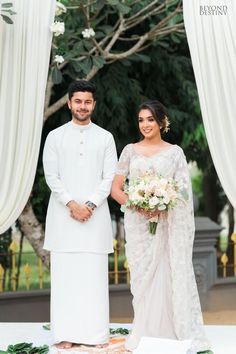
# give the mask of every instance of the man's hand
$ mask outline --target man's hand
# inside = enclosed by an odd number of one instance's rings
[[[73,200],[67,204],[67,206],[70,210],[70,215],[72,218],[81,222],[85,222],[86,221],[91,217],[93,212],[91,208],[89,208],[86,204],[80,205],[75,201]]]

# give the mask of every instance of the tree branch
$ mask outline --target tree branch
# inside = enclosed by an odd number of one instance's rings
[[[42,260],[44,264],[48,269],[50,263],[49,252],[43,249],[44,237],[44,232],[42,226],[38,221],[34,213],[33,208],[29,200],[28,202],[18,220],[19,220],[21,228],[22,231],[32,246],[35,252]]]
[[[148,38],[148,35],[149,33],[146,34],[140,37],[139,41],[131,48],[128,50],[122,53],[108,53],[107,55],[107,59],[113,59],[118,60],[126,58],[131,55],[135,53],[144,43]]]
[[[124,19],[122,14],[120,14],[120,24],[117,30],[113,36],[110,42],[105,49],[105,52],[108,53],[111,49],[119,37],[122,32],[123,32],[125,28],[124,27]]]

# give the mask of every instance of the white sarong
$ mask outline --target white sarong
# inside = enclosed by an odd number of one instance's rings
[[[100,344],[108,342],[109,334],[109,305],[108,282],[108,254],[84,253],[80,252],[76,253],[51,252],[51,327],[55,342],[68,341],[73,343],[96,344]]]

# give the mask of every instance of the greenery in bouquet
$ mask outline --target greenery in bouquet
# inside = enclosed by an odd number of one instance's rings
[[[174,207],[179,199],[187,199],[186,187],[183,181],[178,181],[172,178],[166,178],[159,174],[156,174],[151,171],[147,171],[144,175],[136,178],[132,178],[129,183],[125,185],[124,192],[128,195],[128,199],[122,209],[123,212],[127,208],[129,208],[138,211],[142,211],[146,212],[155,213],[156,215],[149,218],[149,232],[153,235],[155,235],[160,212],[166,211]]]

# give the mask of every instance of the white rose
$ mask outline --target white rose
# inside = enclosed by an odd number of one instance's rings
[[[170,200],[170,197],[167,195],[165,195],[163,199],[163,203],[168,204],[169,204]]]
[[[55,36],[60,36],[58,35],[64,34],[65,30],[65,26],[64,22],[57,21],[53,23],[50,28],[52,32],[53,32]]]
[[[164,188],[160,187],[156,189],[155,193],[156,195],[161,197],[162,196],[166,194],[166,192]]]
[[[130,200],[131,200],[135,202],[138,202],[142,200],[143,198],[139,193],[135,192],[134,192],[129,196]]]
[[[155,196],[151,198],[150,197],[149,203],[150,207],[154,207],[159,203],[159,199]]]
[[[64,60],[63,56],[57,55],[55,55],[54,59],[54,63],[55,62],[59,64],[63,63],[64,61]]]
[[[167,183],[168,183],[168,180],[164,178],[161,178],[159,182],[162,187],[166,187]]]
[[[82,33],[83,37],[89,39],[90,37],[94,37],[95,35],[95,33],[93,29],[91,28],[86,28],[86,29],[82,31]]]
[[[56,4],[56,9],[55,14],[56,16],[60,16],[62,13],[66,13],[67,9],[64,4],[61,3],[57,1]]]

